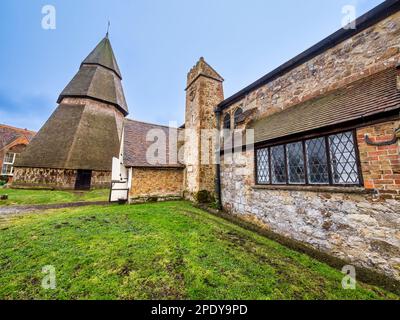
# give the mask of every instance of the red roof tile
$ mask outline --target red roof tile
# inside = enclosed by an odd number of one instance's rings
[[[126,119],[124,127],[124,164],[128,167],[143,167],[166,168],[183,168],[184,166],[180,163],[174,160],[179,157],[170,157],[170,140],[173,136],[177,137],[179,129],[173,128]],[[148,160],[147,154],[149,149],[155,142],[164,140],[165,136],[165,143],[162,148],[165,146],[165,157],[162,157],[162,153],[152,157],[151,152]],[[175,143],[178,146],[176,152],[178,153],[179,144],[176,140]],[[155,161],[159,158],[162,158],[162,161]]]
[[[0,124],[0,150],[4,148],[20,137],[26,137],[30,142],[32,139],[36,133],[25,129],[17,128],[2,124]]]

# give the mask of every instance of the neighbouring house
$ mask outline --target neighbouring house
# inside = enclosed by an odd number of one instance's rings
[[[223,79],[202,57],[187,75],[185,124],[178,129],[127,119],[128,110],[123,95],[120,73],[107,36],[83,63],[77,76],[60,96],[58,108],[16,163],[14,185],[63,188],[91,188],[111,185],[110,200],[134,202],[178,198],[215,200],[228,213],[259,223],[274,232],[356,265],[373,269],[400,280],[400,33],[400,0],[388,0],[356,20],[356,29],[341,29],[229,98],[224,99]],[[241,133],[245,134],[246,140],[240,139]]]
[[[11,182],[13,177],[14,171],[14,163],[17,158],[30,142],[34,136],[35,132],[2,124],[0,124],[0,166],[1,170],[0,175],[6,182]]]

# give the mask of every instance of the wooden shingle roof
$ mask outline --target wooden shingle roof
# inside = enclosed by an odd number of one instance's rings
[[[107,37],[102,40],[82,63],[78,72],[62,92],[59,97],[57,102],[61,103],[63,99],[67,97],[78,98],[91,98],[103,102],[111,104],[118,108],[125,116],[129,113],[121,81],[122,77],[113,52],[109,39]]]
[[[45,124],[36,135],[23,153],[17,158],[15,166],[20,167],[67,169],[76,169],[106,171],[111,171],[112,167],[112,157],[118,157],[120,142],[115,116],[106,110],[99,109],[95,113],[90,105],[60,104]]]

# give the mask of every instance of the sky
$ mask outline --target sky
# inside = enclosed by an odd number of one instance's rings
[[[1,0],[0,5],[0,123],[38,131],[57,106],[56,102],[60,93],[76,73],[82,61],[105,35],[110,20],[110,38],[123,78],[123,85],[130,112],[129,118],[153,123],[168,124],[172,121],[180,124],[184,122],[186,75],[201,56],[225,78],[224,88],[225,99],[339,29],[344,17],[341,9],[347,5],[354,5],[358,17],[384,1],[380,0],[174,0]],[[42,29],[42,8],[46,5],[52,5],[56,11],[55,29]]]

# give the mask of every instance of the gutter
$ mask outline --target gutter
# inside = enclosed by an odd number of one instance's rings
[[[387,0],[377,6],[356,20],[356,29],[340,29],[302,53],[285,63],[266,75],[220,103],[217,107],[217,111],[222,111],[241,99],[253,91],[281,76],[330,49],[342,42],[348,39],[392,15],[400,10],[400,0]]]
[[[220,127],[221,112],[217,107],[214,111],[216,116],[216,126],[218,133],[218,138],[217,140],[215,153],[216,159],[216,163],[215,167],[216,171],[215,184],[215,192],[217,196],[217,207],[218,211],[223,209],[222,203],[221,184],[221,175],[220,154],[220,132],[221,128]]]

